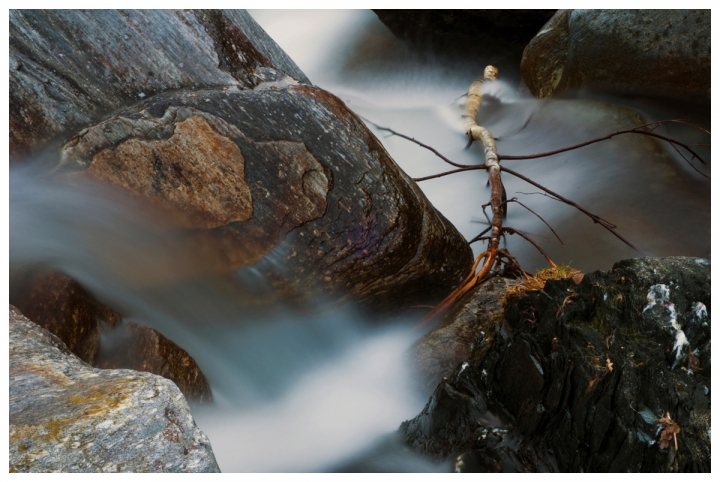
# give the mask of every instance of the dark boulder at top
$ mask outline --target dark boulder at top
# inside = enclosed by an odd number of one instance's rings
[[[78,129],[94,123],[110,112],[148,96],[170,90],[234,85],[240,88],[252,88],[263,80],[258,72],[268,67],[282,72],[301,82],[310,83],[305,75],[244,10],[11,10],[9,15],[10,73],[9,83],[10,155],[11,162],[42,149],[49,143],[54,144],[63,142]]]
[[[541,290],[508,297],[503,324],[486,323],[485,331],[492,330],[492,340],[476,345],[471,355],[438,387],[422,413],[400,427],[408,445],[437,459],[452,459],[456,471],[671,472],[710,472],[710,262],[702,258],[636,258],[616,263],[611,271],[587,274],[577,286],[572,280],[549,280]]]
[[[171,227],[184,230],[205,259],[206,267],[223,273],[250,264],[262,272],[277,291],[289,297],[345,296],[370,308],[395,308],[442,297],[461,281],[471,267],[471,248],[453,226],[433,208],[414,182],[396,165],[379,141],[339,99],[321,89],[300,84],[288,77],[278,76],[247,91],[231,87],[159,94],[118,112],[106,120],[79,133],[64,146],[60,165],[75,175],[112,185],[161,212],[157,219]]]
[[[551,97],[569,89],[588,87],[608,89],[622,93],[667,95],[682,98],[693,98],[703,102],[710,101],[710,10],[560,10],[529,43],[522,58],[521,71],[524,82],[535,97]]]
[[[374,10],[378,17],[397,38],[409,41],[413,45],[420,49],[433,51],[437,54],[468,57],[482,57],[484,64],[490,63],[497,64],[497,59],[503,59],[508,55],[519,58],[525,46],[548,20],[552,17],[556,10],[481,10],[389,10]]]
[[[46,272],[26,280],[11,293],[11,300],[16,302],[29,319],[59,338],[72,353],[93,367],[108,369],[130,369],[159,375],[173,381],[190,402],[212,402],[212,391],[204,375],[194,359],[183,349],[154,329],[131,322],[125,324],[121,314],[102,304],[73,278],[58,272]],[[105,342],[101,344],[101,334],[105,335]]]

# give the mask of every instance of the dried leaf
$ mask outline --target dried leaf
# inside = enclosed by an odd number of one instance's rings
[[[701,371],[702,369],[700,366],[699,359],[694,354],[691,350],[688,354],[688,368],[694,372]]]
[[[606,360],[606,367],[609,372],[612,372],[613,370],[613,364],[609,358],[609,356]]]
[[[669,412],[666,412],[666,415],[657,421],[664,426],[667,426],[675,422],[672,420],[670,415]]]
[[[676,448],[677,450],[677,435],[681,429],[677,423],[674,422],[670,424],[661,432],[659,445],[660,449],[664,449],[669,447],[670,441],[674,440]]]

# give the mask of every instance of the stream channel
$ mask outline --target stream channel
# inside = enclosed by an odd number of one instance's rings
[[[251,299],[265,287],[250,267],[236,274],[248,291],[247,299],[233,298],[224,282],[210,277],[169,283],[181,268],[172,239],[128,208],[91,189],[71,189],[48,181],[29,168],[10,172],[10,277],[31,267],[62,269],[130,320],[155,328],[187,350],[195,358],[212,385],[214,405],[191,407],[198,426],[208,435],[222,472],[369,470],[374,471],[448,471],[447,464],[433,464],[412,453],[391,436],[401,422],[418,414],[430,394],[413,392],[404,362],[405,351],[422,334],[412,330],[415,318],[371,323],[346,308],[305,316],[278,307],[271,312],[247,309]],[[472,59],[454,63],[415,54],[389,32],[371,11],[275,11],[249,11],[315,84],[335,94],[361,117],[419,139],[458,163],[478,164],[484,161],[477,145],[466,151],[462,119],[462,95],[487,64],[480,49]],[[710,184],[665,145],[644,136],[627,135],[563,154],[536,160],[502,162],[619,226],[618,231],[648,256],[684,255],[710,258]],[[552,150],[654,120],[678,118],[709,119],[709,112],[680,103],[579,91],[547,101],[519,96],[519,66],[502,74],[492,93],[498,99],[482,105],[477,121],[499,137],[498,152],[515,156]],[[538,189],[510,176],[503,176],[508,198],[517,197],[552,225],[565,244],[561,245],[541,221],[518,205],[511,205],[505,224],[531,234],[555,261],[585,271],[608,270],[615,261],[640,255],[576,210],[536,193]],[[484,171],[475,171],[419,183],[429,199],[469,240],[485,228],[481,205],[488,202],[490,193]],[[426,149],[371,127],[395,160],[413,178],[451,169]],[[533,272],[548,263],[519,236],[509,236],[505,244],[527,271]],[[702,136],[687,127],[660,130],[692,144]],[[105,348],[115,340],[103,338]],[[476,242],[475,255],[483,250]]]

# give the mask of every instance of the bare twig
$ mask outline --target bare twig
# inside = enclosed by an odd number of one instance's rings
[[[516,198],[512,198],[509,202],[514,202],[521,205],[522,206],[540,219],[552,232],[561,244],[564,245],[563,241],[561,239],[557,233],[555,231],[541,216],[531,209],[525,205]]]
[[[393,135],[403,138],[412,142],[434,153],[434,154],[445,162],[456,167],[465,168],[471,167],[475,167],[475,166],[456,163],[452,161],[432,147],[425,144],[413,138],[393,130],[393,129],[387,127],[383,127],[363,117],[360,118],[371,124],[378,129],[389,132]]]
[[[518,234],[529,242],[538,249],[538,250],[548,261],[553,268],[557,266],[552,260],[546,252],[531,238],[522,232],[516,229],[503,226],[502,230],[510,234]]]
[[[492,228],[490,225],[488,228],[484,230],[470,241],[469,240],[468,244],[471,244],[482,239],[486,239],[482,236],[492,229]]]
[[[419,182],[427,180],[433,179],[460,172],[463,172],[475,170],[487,170],[487,166],[483,165],[479,165],[475,166],[472,166],[454,170],[441,173],[420,178],[413,178],[414,182]]]
[[[592,219],[595,223],[599,224],[609,231],[615,236],[629,246],[641,253],[643,252],[640,250],[614,230],[617,226],[583,208],[576,203],[552,191],[536,182],[517,172],[501,166],[501,170],[517,177],[539,188],[558,199],[560,201],[574,207],[582,212]]]
[[[710,177],[705,174],[695,167],[682,153],[675,145],[671,143],[671,145],[676,152],[697,172],[703,176],[708,179],[710,179]]]
[[[587,146],[592,144],[613,138],[615,136],[625,134],[637,134],[651,136],[668,142],[675,147],[676,145],[684,148],[693,155],[692,159],[697,158],[704,166],[707,163],[688,145],[671,138],[649,131],[640,129],[652,126],[658,127],[661,124],[673,122],[680,122],[704,130],[685,121],[671,120],[664,121],[659,121],[639,126],[629,129],[619,130],[605,136],[596,138],[588,141],[563,148],[551,151],[529,155],[514,156],[506,155],[498,155],[499,160],[522,160],[533,159],[550,156]],[[688,163],[691,161],[683,156]]]

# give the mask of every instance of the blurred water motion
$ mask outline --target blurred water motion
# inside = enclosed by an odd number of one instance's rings
[[[616,260],[643,255],[656,256],[680,255],[710,257],[710,182],[697,173],[668,145],[644,136],[626,135],[559,155],[536,160],[506,161],[502,164],[559,193],[618,226],[618,231],[643,252],[639,254],[575,209],[534,193],[540,190],[509,175],[502,175],[509,198],[516,197],[546,219],[564,240],[563,247],[541,221],[518,205],[510,205],[506,225],[531,233],[556,262],[570,263],[581,271],[608,270]],[[475,165],[485,162],[479,145],[463,151],[466,141],[461,117],[463,96],[472,81],[481,75],[486,64],[481,45],[467,50],[474,55],[464,62],[448,63],[445,59],[416,54],[391,34],[371,11],[250,11],[259,23],[296,62],[312,82],[338,95],[359,115],[430,145],[455,162]],[[494,88],[497,101],[484,101],[477,120],[498,138],[498,153],[509,155],[530,154],[554,150],[656,120],[684,118],[710,122],[709,108],[687,105],[676,101],[622,97],[584,91],[549,100],[526,99],[518,95],[519,68],[500,71],[502,82]],[[419,183],[431,202],[469,239],[484,229],[481,206],[490,200],[484,171],[475,171]],[[421,177],[453,169],[423,148],[370,126],[396,161],[411,177]],[[509,235],[506,245],[528,272],[543,267],[548,262],[523,240]],[[685,125],[659,128],[656,133],[674,136],[689,144],[710,142],[706,135]],[[706,147],[695,148],[709,163],[711,151]],[[305,44],[323,47],[319,50],[305,50]],[[711,169],[695,163],[708,176]],[[474,244],[476,254],[484,250],[479,243]]]
[[[443,468],[409,454],[387,435],[421,409],[429,394],[416,394],[409,388],[410,376],[402,362],[407,347],[421,334],[411,331],[412,321],[373,325],[348,309],[302,315],[272,302],[262,279],[251,266],[229,276],[202,272],[203,259],[196,259],[179,234],[160,229],[127,199],[83,183],[49,179],[30,171],[12,169],[10,180],[10,254],[11,290],[29,270],[62,269],[129,320],[155,328],[192,354],[211,383],[216,402],[212,407],[192,407],[199,427],[208,434],[222,471],[320,471],[350,468],[373,470],[431,471]],[[461,115],[464,92],[485,66],[481,51],[476,59],[457,65],[422,57],[405,47],[368,11],[250,11],[315,84],[334,92],[361,116],[426,142],[456,162],[478,165],[483,160],[478,145],[466,151]],[[533,161],[503,161],[505,165],[570,198],[619,226],[619,231],[650,256],[683,255],[710,257],[710,185],[665,146],[647,137],[629,135],[557,156]],[[587,93],[546,101],[522,98],[517,93],[518,72],[509,71],[492,89],[496,100],[485,101],[478,120],[495,134],[501,154],[527,154],[555,149],[658,118],[709,117],[708,112],[676,104]],[[562,247],[537,217],[512,205],[506,224],[532,234],[557,262],[563,262],[585,271],[610,268],[612,262],[639,254],[569,207],[535,193],[539,190],[504,174],[508,197],[517,197],[551,223],[566,243]],[[484,228],[481,206],[490,199],[484,173],[479,171],[420,183],[429,199],[469,240]],[[414,178],[450,169],[431,153],[404,140],[373,129],[396,161]],[[547,262],[522,240],[510,236],[506,245],[528,271],[544,266]],[[696,144],[701,133],[681,126],[662,130]],[[709,162],[709,149],[699,149]],[[112,332],[102,342],[112,343]]]

